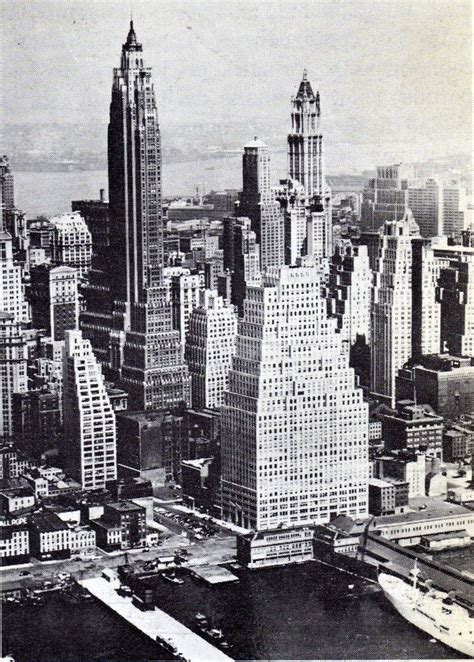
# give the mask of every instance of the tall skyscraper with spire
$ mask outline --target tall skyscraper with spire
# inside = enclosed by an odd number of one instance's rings
[[[325,182],[323,154],[323,139],[321,129],[321,112],[319,92],[314,93],[305,69],[296,96],[292,97],[291,128],[288,138],[288,191],[286,201],[281,201],[286,210],[285,219],[285,260],[287,264],[294,264],[294,259],[306,254],[318,260],[332,256],[332,227],[330,193]],[[295,197],[294,193],[299,189],[298,183],[302,189],[303,194]],[[296,251],[295,239],[300,246]],[[305,235],[302,242],[300,235]]]
[[[314,93],[305,68],[303,75],[296,97],[292,97],[291,130],[288,136],[288,172],[290,179],[296,180],[305,187],[306,195],[310,198],[317,195],[322,201],[325,191],[322,135],[320,125],[320,92]]]
[[[121,374],[123,387],[129,392],[131,407],[137,409],[153,409],[190,401],[190,381],[178,332],[173,330],[171,301],[163,279],[163,246],[161,144],[156,102],[151,70],[144,65],[142,45],[138,42],[132,20],[127,38],[122,48],[120,68],[114,69],[108,140],[109,196],[111,231],[111,288],[114,301],[114,324],[116,331],[111,340],[119,363],[123,359]],[[121,341],[116,339],[125,332],[122,355]]]

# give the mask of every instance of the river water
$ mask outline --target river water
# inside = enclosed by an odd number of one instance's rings
[[[257,660],[280,659],[295,660],[320,659],[449,659],[462,657],[441,644],[430,642],[429,637],[412,626],[397,614],[381,593],[373,590],[374,585],[318,563],[310,563],[291,567],[241,572],[240,583],[211,588],[187,576],[183,585],[175,585],[156,578],[157,602],[160,607],[188,626],[194,626],[196,612],[204,612],[213,627],[221,627],[232,648],[228,654],[236,659]],[[103,660],[125,660],[134,661],[170,659],[159,647],[100,604],[94,602],[77,605],[65,605],[58,596],[50,595],[45,606],[33,608],[5,607],[3,615],[3,637],[16,662],[85,662]]]
[[[14,172],[16,206],[26,212],[29,218],[42,214],[49,216],[70,211],[71,200],[98,198],[100,188],[107,190],[107,171],[50,172]],[[231,157],[213,158],[175,163],[163,164],[163,191],[165,196],[184,195],[194,194],[197,185],[205,191],[232,188],[242,188],[242,160],[240,155]],[[285,176],[286,154],[282,152],[272,155],[272,179],[276,182]]]

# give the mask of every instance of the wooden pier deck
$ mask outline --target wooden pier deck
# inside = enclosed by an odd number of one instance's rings
[[[118,595],[112,585],[104,578],[83,579],[80,584],[88,590],[91,594],[158,644],[162,641],[174,646],[178,654],[190,662],[231,662],[231,658],[178,621],[160,609],[156,608],[152,611],[142,611],[134,606],[130,597]]]

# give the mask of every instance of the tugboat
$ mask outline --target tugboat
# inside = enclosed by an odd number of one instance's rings
[[[420,573],[415,560],[415,565],[411,573],[413,579],[411,584],[386,573],[381,573],[378,580],[386,597],[400,614],[413,625],[449,647],[474,659],[474,612],[453,601],[450,594],[432,589],[430,585],[426,583],[427,591],[422,591],[418,584],[418,577]]]

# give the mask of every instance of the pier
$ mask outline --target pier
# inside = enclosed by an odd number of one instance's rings
[[[192,575],[204,581],[210,585],[214,585],[232,582],[238,582],[239,578],[227,569],[219,566],[213,566],[207,565],[205,566],[197,566],[188,568]]]
[[[108,581],[102,578],[81,580],[80,584],[99,600],[158,644],[163,643],[174,647],[176,651],[173,655],[178,655],[190,662],[231,662],[231,658],[178,621],[163,611],[155,607],[153,611],[142,611],[132,605],[132,599],[127,596],[123,597],[119,595]]]

